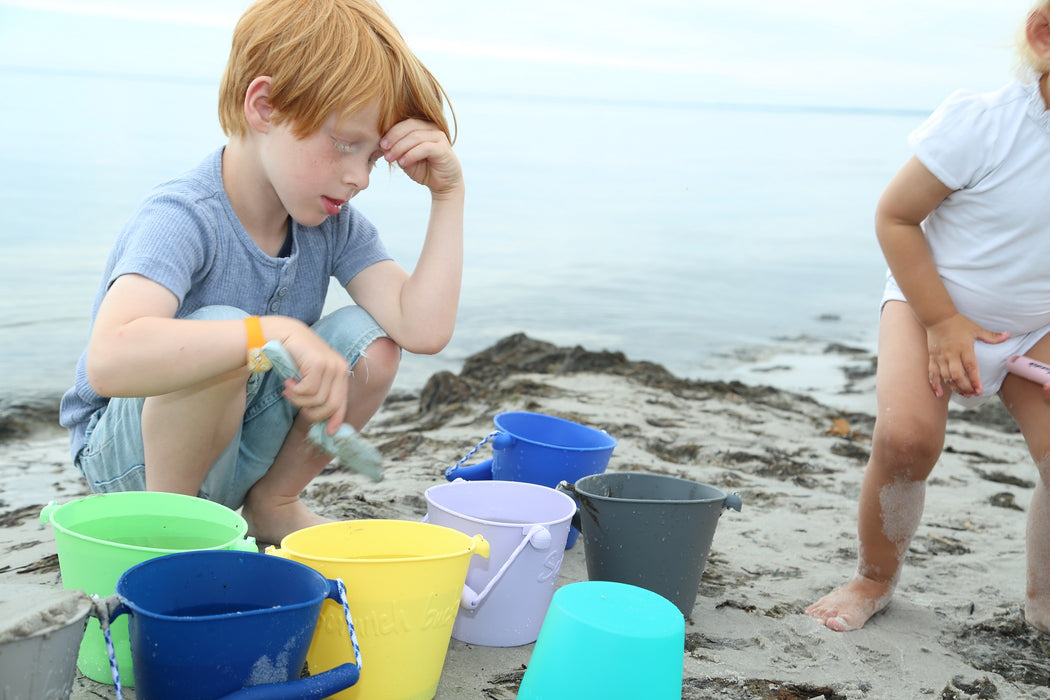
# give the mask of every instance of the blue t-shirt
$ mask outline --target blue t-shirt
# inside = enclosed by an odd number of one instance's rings
[[[122,230],[111,251],[91,309],[93,320],[109,286],[122,274],[139,274],[164,286],[177,297],[179,304],[175,317],[180,319],[205,306],[222,305],[237,307],[252,315],[284,315],[311,325],[320,319],[331,277],[344,287],[358,272],[375,263],[390,258],[373,225],[350,204],[315,228],[292,224],[290,256],[274,258],[261,251],[238,220],[225,191],[221,177],[223,148],[219,148],[191,171],[152,190]],[[74,460],[84,443],[85,428],[92,414],[107,404],[108,398],[98,395],[87,381],[85,369],[86,349],[77,363],[74,386],[62,397],[59,420],[71,433],[71,450]]]

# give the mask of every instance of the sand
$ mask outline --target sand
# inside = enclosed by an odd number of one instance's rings
[[[557,347],[517,334],[468,359],[460,373],[436,373],[420,393],[393,395],[363,435],[385,456],[385,479],[378,483],[333,464],[305,493],[306,501],[333,518],[420,518],[425,511],[424,489],[445,482],[443,474],[493,430],[492,418],[502,411],[525,410],[559,416],[609,431],[619,442],[607,470],[671,474],[740,494],[744,508],[721,515],[695,607],[687,620],[682,698],[1050,698],[1050,637],[1037,634],[1023,623],[1025,513],[1036,474],[1019,434],[998,409],[952,414],[944,453],[929,483],[926,511],[892,604],[860,631],[842,634],[825,629],[801,612],[810,603],[851,575],[855,562],[856,499],[869,448],[873,418],[867,412],[842,412],[805,395],[737,382],[680,380],[650,362],[629,362],[621,354]],[[51,428],[13,437],[1,444],[0,583],[60,584],[60,575],[51,528],[39,526],[39,509],[50,500],[67,501],[87,492],[67,458],[65,434]],[[437,698],[514,698],[533,646],[488,648],[451,641]],[[587,579],[582,542],[566,553],[558,584]],[[78,677],[73,698],[114,697],[112,689]],[[870,371],[849,381],[850,392],[871,395]],[[841,364],[871,363],[846,353]]]

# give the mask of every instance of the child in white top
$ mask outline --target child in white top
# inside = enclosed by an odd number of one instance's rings
[[[1028,513],[1026,618],[1035,628],[1050,632],[1050,430],[1050,398],[1039,385],[1006,372],[1006,360],[1015,353],[1050,362],[1050,277],[1045,268],[1050,256],[1050,117],[1050,1],[1041,2],[1029,12],[1020,46],[1025,65],[1036,80],[1016,82],[988,95],[955,93],[911,136],[914,155],[890,182],[876,209],[876,232],[889,268],[880,324],[877,382],[878,410],[869,460],[860,495],[858,569],[852,580],[809,607],[805,612],[835,631],[856,630],[889,603],[911,540],[922,516],[926,482],[943,448],[949,399],[970,405],[998,395],[1018,423],[1040,474]]]

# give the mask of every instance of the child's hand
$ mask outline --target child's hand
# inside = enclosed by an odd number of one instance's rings
[[[977,396],[983,393],[974,347],[974,343],[978,341],[993,344],[1001,343],[1009,337],[1009,333],[988,331],[964,316],[958,313],[927,328],[927,338],[929,357],[929,381],[936,397],[942,396],[945,387],[965,397]]]
[[[380,144],[387,162],[396,162],[415,182],[427,186],[436,198],[445,195],[462,186],[462,171],[458,160],[444,132],[432,123],[414,119],[409,119],[394,125],[382,138]]]
[[[333,436],[345,419],[348,388],[349,362],[313,331],[307,329],[287,336],[282,342],[298,367],[301,379],[286,379],[284,395],[312,423],[327,421],[326,432]]]

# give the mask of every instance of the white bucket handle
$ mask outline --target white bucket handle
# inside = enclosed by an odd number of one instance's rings
[[[543,552],[550,547],[552,538],[548,529],[536,523],[527,529],[523,528],[524,535],[522,540],[503,564],[492,579],[487,583],[483,590],[479,593],[474,592],[470,587],[465,585],[461,597],[460,606],[467,610],[475,610],[483,601],[528,544]]]

